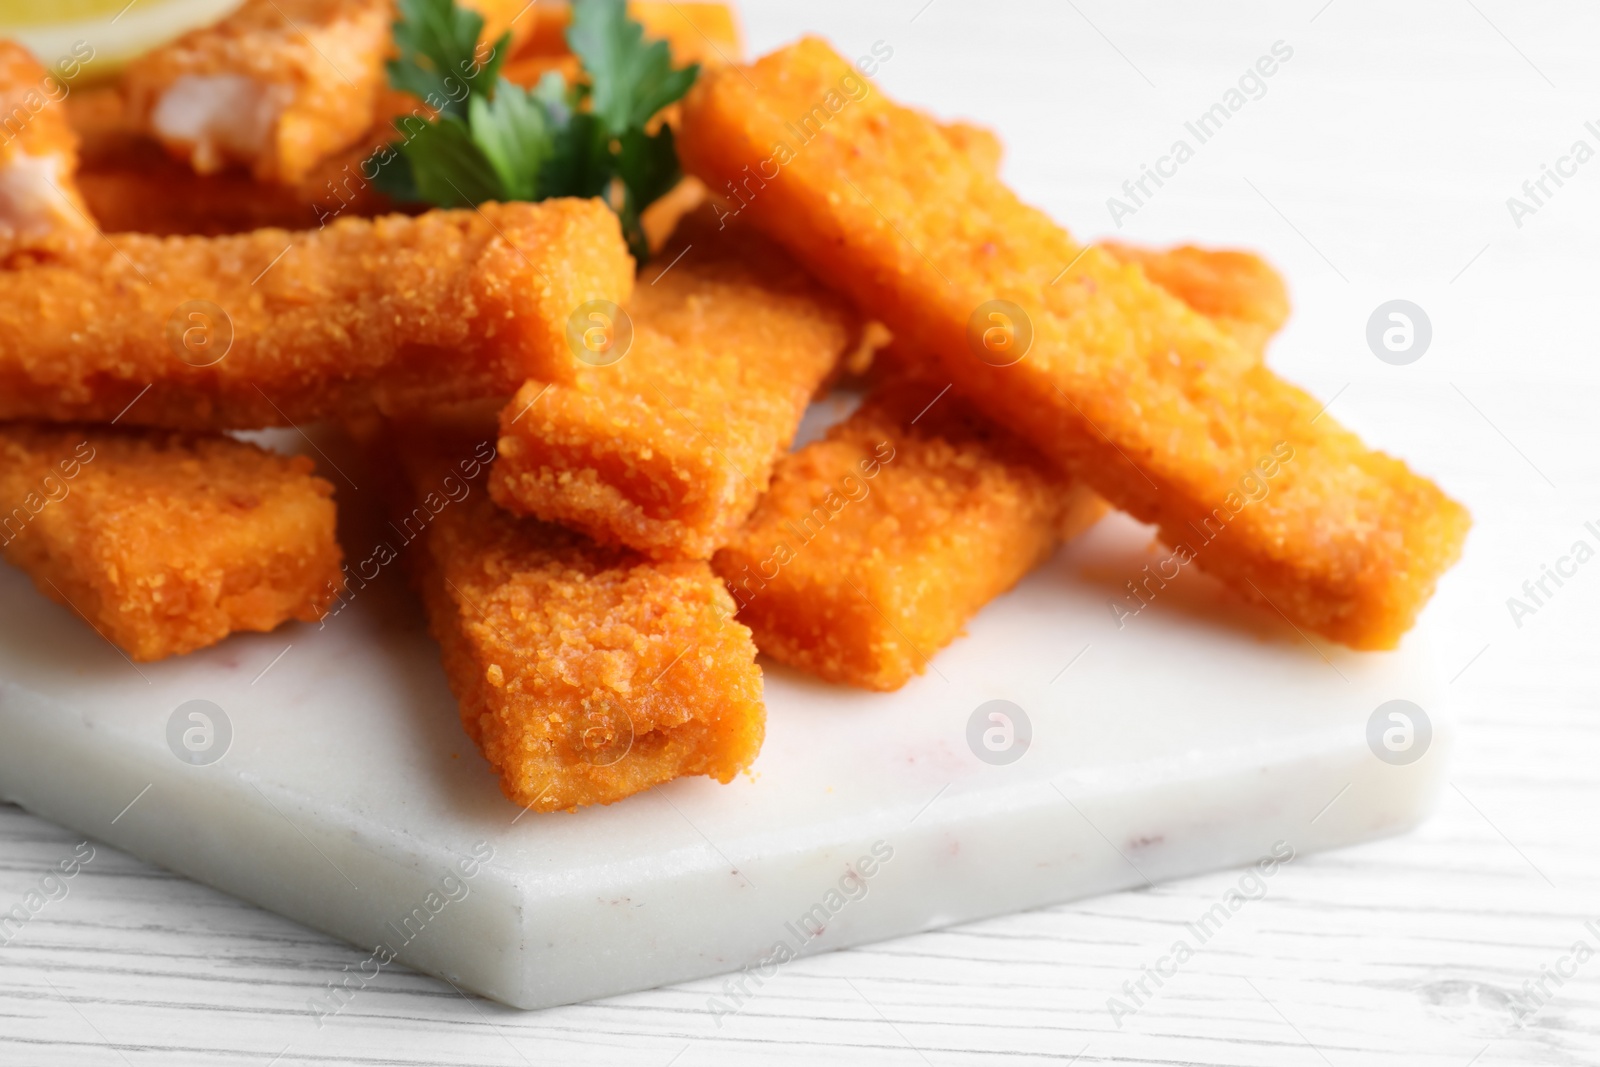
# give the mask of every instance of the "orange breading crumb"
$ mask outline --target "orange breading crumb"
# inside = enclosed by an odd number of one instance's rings
[[[599,201],[551,200],[367,220],[341,218],[320,231],[294,233],[274,229],[214,239],[116,235],[115,250],[88,240],[42,262],[0,272],[0,418],[78,419],[197,429],[265,427],[327,416],[372,404],[393,408],[476,397],[509,395],[529,377],[571,376],[576,361],[566,341],[567,318],[589,298],[627,299],[633,270],[615,215]]]
[[[1121,262],[1138,264],[1150,281],[1169,292],[1214,323],[1246,349],[1259,354],[1289,318],[1290,304],[1286,285],[1280,274],[1260,256],[1244,251],[1201,248],[1189,245],[1160,250],[1140,247],[1118,242],[1106,242],[1100,246]]]
[[[614,802],[674,778],[703,774],[725,783],[753,762],[764,736],[762,681],[749,631],[734,620],[732,599],[705,561],[654,562],[625,549],[601,547],[577,533],[533,520],[516,518],[493,505],[478,484],[440,511],[427,527],[418,578],[465,728],[499,775],[503,792],[513,803],[542,812]],[[405,426],[402,456],[413,487],[419,494],[451,477],[469,485],[479,458],[493,455],[493,423],[487,422],[479,435],[450,433],[418,443],[416,426]]]
[[[1008,590],[1060,543],[1090,526],[1106,512],[1102,500],[1070,482],[1025,442],[989,421],[960,397],[924,383],[901,380],[884,383],[846,420],[779,463],[772,485],[739,535],[714,557],[713,566],[729,585],[761,652],[830,681],[877,690],[895,690],[926,669],[928,658],[960,634],[967,620],[989,601]]]
[[[217,23],[191,31],[135,60],[123,73],[122,86],[137,122],[199,173],[214,173],[235,162],[249,168],[258,180],[296,183],[327,156],[353,143],[371,126],[377,94],[384,82],[383,62],[391,44],[392,0],[249,0]]]
[[[342,586],[332,485],[314,475],[308,458],[280,456],[228,437],[90,426],[0,423],[0,548],[6,559],[29,575],[43,594],[70,607],[136,661],[150,661],[215,644],[234,631],[268,631],[290,619],[316,621]]]
[[[571,525],[605,542],[624,544],[660,558],[707,558],[743,521],[768,483],[773,463],[789,445],[811,397],[859,334],[855,316],[771,245],[738,226],[719,231],[709,207],[688,217],[671,244],[640,277],[631,307],[633,347],[615,364],[589,367],[572,386],[529,383],[505,410],[492,485],[495,500],[511,510]]]
[[[68,122],[62,101],[68,97],[68,85],[44,69],[22,45],[0,38],[0,259],[17,249],[49,246],[56,237],[92,230],[93,223],[73,180],[78,167],[78,141]]]
[[[1130,266],[1078,243],[1044,214],[1023,204],[991,172],[955,151],[937,124],[860,86],[855,69],[820,40],[807,39],[746,67],[706,73],[686,99],[678,147],[687,168],[714,190],[754,172],[762,179],[743,210],[809,268],[931,356],[979,408],[1026,438],[1117,506],[1160,528],[1164,540],[1252,600],[1265,601],[1297,625],[1358,648],[1393,648],[1459,554],[1470,520],[1464,509],[1400,462],[1369,449],[1304,392],[1276,377],[1223,332]],[[997,299],[1020,305],[1024,316],[989,305]]]

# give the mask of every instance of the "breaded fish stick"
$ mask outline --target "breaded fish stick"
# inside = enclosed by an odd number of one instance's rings
[[[0,260],[15,250],[50,245],[57,237],[92,231],[93,223],[73,181],[77,166],[78,142],[67,121],[62,103],[68,93],[67,85],[36,62],[27,50],[12,41],[0,39]]]
[[[93,426],[0,423],[0,552],[30,577],[45,596],[67,605],[135,661],[150,661],[208,646],[237,631],[268,631],[288,620],[316,621],[342,585],[331,484],[313,475],[308,458],[280,456],[228,437]]]
[[[1259,366],[1237,343],[1133,267],[1077,243],[1043,213],[1025,206],[987,170],[956,152],[936,124],[883,98],[823,42],[809,38],[747,67],[707,73],[686,99],[679,145],[685,165],[715,191],[730,182],[746,182],[745,212],[818,275],[879,317],[902,339],[927,350],[969,399],[1121,508],[1157,526],[1174,550],[1302,627],[1358,648],[1392,648],[1411,625],[1442,572],[1457,559],[1470,521],[1464,509],[1400,462],[1369,449],[1328,415],[1315,399]]]
[[[1190,245],[1158,249],[1111,241],[1098,246],[1120,261],[1138,264],[1151,281],[1164,288],[1236,339],[1244,349],[1259,354],[1287,321],[1290,309],[1287,287],[1281,275],[1260,256],[1240,250],[1204,248]],[[989,128],[967,121],[942,123],[941,130],[957,152],[967,156],[976,166],[997,175],[1004,148],[997,134]]]
[[[505,410],[492,485],[495,500],[510,510],[573,526],[603,542],[624,544],[659,558],[708,558],[743,521],[768,483],[773,465],[792,440],[810,399],[859,335],[859,322],[843,301],[824,290],[774,246],[740,226],[719,230],[710,210],[690,214],[668,246],[639,279],[630,308],[633,342],[623,357],[609,365],[587,366],[571,386],[529,382]]]
[[[384,91],[374,123],[355,143],[321,160],[296,184],[258,181],[240,169],[200,175],[187,163],[177,160],[130,123],[122,96],[114,86],[77,89],[64,101],[67,117],[81,141],[78,185],[91,214],[106,232],[215,236],[271,227],[290,229],[316,228],[343,216],[369,217],[395,210],[395,205],[372,185],[376,170],[369,158],[397,136],[391,118],[419,106],[412,97]]]
[[[203,175],[238,163],[260,180],[294,184],[303,181],[322,160],[355,143],[373,126],[385,81],[384,63],[393,51],[391,28],[396,15],[394,0],[246,0],[238,9],[215,24],[194,30],[132,62],[121,79],[136,124]],[[485,18],[479,46],[486,51],[504,32],[511,32],[510,51],[536,29],[534,16],[522,17],[529,0],[473,0],[464,4]]]
[[[1065,539],[1076,536],[1106,513],[1106,505],[1087,488],[1073,484],[1025,442],[988,420],[957,395],[925,383],[899,379],[882,384],[851,417],[779,463],[771,487],[739,534],[713,558],[761,652],[832,682],[879,690],[895,690],[926,669],[928,658],[960,634],[968,619],[992,599],[1008,590]]]
[[[599,201],[551,200],[367,220],[341,219],[320,230],[297,234],[273,229],[220,238],[155,238],[123,234],[111,239],[117,251],[86,242],[42,264],[0,273],[0,418],[109,421],[190,429],[243,428],[284,425],[376,405],[392,410],[451,400],[510,395],[528,378],[572,378],[577,362],[566,338],[568,318],[589,299],[626,300],[634,269],[614,214]]]
[[[389,50],[393,0],[246,0],[240,8],[213,25],[198,28],[132,62],[121,81],[136,120],[169,149],[204,175],[238,163],[248,168],[257,179],[293,183],[304,177],[321,159],[351,144],[370,127],[376,96],[384,80],[383,62]]]
[[[1109,508],[1102,499],[945,387],[948,381],[912,381],[906,370],[939,371],[892,343],[880,355],[890,374],[852,416],[819,441],[779,463],[772,486],[741,533],[713,558],[713,566],[728,581],[762,652],[833,682],[875,689],[897,689],[926,666],[927,657],[951,641],[986,602],[1009,589],[1041,558],[1097,521]],[[1152,277],[1175,277],[1174,293],[1191,306],[1234,310],[1233,317],[1216,319],[1256,356],[1288,313],[1283,284],[1271,267],[1248,253],[1183,248],[1165,252],[1128,248]],[[886,444],[896,454],[891,468],[870,451]],[[872,493],[868,507],[852,506],[851,479],[861,494]],[[791,544],[821,541],[820,551],[799,553]],[[885,472],[874,487],[864,473],[875,468]]]
[[[706,775],[726,784],[756,758],[764,735],[762,681],[748,629],[731,619],[734,603],[706,561],[654,562],[625,549],[601,547],[569,529],[511,516],[490,502],[478,474],[494,451],[491,419],[475,434],[461,429],[420,439],[417,426],[397,427],[405,469],[417,497],[437,490],[450,499],[427,525],[418,579],[465,729],[500,776],[502,791],[517,805],[543,812],[614,802],[680,776]],[[464,497],[451,486],[470,485]]]
[[[1260,360],[1271,338],[1284,326],[1289,314],[1287,287],[1278,272],[1260,256],[1244,251],[1183,246],[1162,250],[1118,243],[1109,243],[1099,246],[1123,262],[1137,263],[1151,281],[1174,295],[1234,339],[1245,356]],[[906,354],[892,344],[879,352],[879,359],[895,374],[938,373],[938,368],[926,366],[927,361],[912,357],[918,365],[905,366]]]

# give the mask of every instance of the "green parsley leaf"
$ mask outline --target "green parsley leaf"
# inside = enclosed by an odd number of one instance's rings
[[[663,124],[655,134],[646,134],[642,128],[632,127],[619,136],[620,148],[617,157],[617,173],[623,188],[623,203],[618,213],[632,252],[640,263],[648,258],[649,248],[641,219],[643,209],[672,189],[682,177],[671,127]]]
[[[569,87],[559,73],[546,74],[531,91],[497,76],[510,42],[508,33],[485,55],[478,42],[483,19],[450,0],[398,0],[399,18],[393,26],[398,55],[387,67],[391,86],[422,98],[437,117],[404,116],[394,122],[403,139],[378,152],[376,185],[397,200],[447,207],[473,206],[485,200],[538,200],[557,196],[602,197],[618,212],[629,248],[641,263],[649,255],[641,214],[681,178],[672,131],[666,126],[646,132],[660,110],[683,97],[699,73],[697,65],[674,70],[666,42],[645,40],[642,26],[627,17],[625,0],[576,0],[567,42],[583,65],[584,79]]]
[[[493,86],[510,45],[510,33],[503,34],[480,64],[477,48],[485,20],[473,10],[456,6],[453,0],[398,0],[398,18],[391,28],[399,55],[385,64],[391,87],[418,97],[432,110],[459,118],[466,113],[468,100],[477,86]]]
[[[421,200],[442,207],[453,208],[474,207],[485,200],[505,200],[499,174],[478,142],[476,132],[463,120],[450,116],[442,116],[400,147],[400,152],[410,165],[412,180]]]
[[[502,80],[497,86],[492,100],[475,95],[469,100],[468,122],[473,140],[498,177],[498,200],[538,200],[541,172],[555,148],[554,130],[547,112],[535,97],[518,85]]]
[[[669,47],[665,41],[644,41],[642,25],[627,18],[625,0],[583,0],[575,5],[566,37],[572,52],[578,56],[591,83],[593,109],[610,137],[619,138],[631,128],[643,128],[656,113],[685,94],[698,76],[697,64],[676,71],[672,67]]]

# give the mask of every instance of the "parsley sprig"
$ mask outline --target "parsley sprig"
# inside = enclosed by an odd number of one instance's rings
[[[671,127],[662,122],[650,131],[651,120],[664,108],[682,98],[698,75],[698,65],[674,69],[667,42],[645,39],[643,26],[627,17],[625,0],[575,0],[566,41],[582,65],[582,77],[572,86],[557,72],[549,72],[530,90],[499,76],[510,44],[509,32],[488,47],[480,44],[484,19],[450,0],[400,0],[393,33],[398,55],[386,65],[390,86],[420,98],[433,116],[408,115],[394,121],[402,139],[376,156],[376,185],[397,200],[447,207],[473,206],[483,201],[538,200],[556,196],[603,197],[618,212],[631,252],[642,263],[649,250],[640,219],[644,209],[674,186],[681,176]]]

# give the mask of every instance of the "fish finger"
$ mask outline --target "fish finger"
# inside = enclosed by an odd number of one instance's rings
[[[518,518],[498,508],[482,490],[481,468],[494,454],[493,418],[474,428],[470,423],[396,427],[401,458],[414,498],[439,497],[438,511],[427,510],[417,577],[465,730],[498,774],[503,793],[515,804],[540,813],[615,802],[674,778],[703,774],[725,784],[750,765],[761,747],[765,724],[761,677],[748,629],[732,619],[733,601],[706,561],[655,562],[627,549],[599,546],[577,532],[535,520]]]
[[[122,84],[136,122],[199,173],[215,173],[234,163],[246,167],[258,180],[297,183],[324,157],[351,144],[370,127],[378,92],[385,79],[383,63],[389,49],[393,0],[247,0],[240,8],[212,25],[198,28],[134,60],[123,73]]]
[[[161,238],[124,234],[82,243],[42,261],[0,271],[0,418],[108,421],[186,429],[231,429],[289,425],[375,405],[388,410],[484,396],[510,396],[527,378],[570,379],[577,363],[567,339],[567,319],[589,300],[625,301],[634,271],[615,216],[602,202],[567,199],[369,219],[339,219],[322,230],[299,233],[267,229],[230,237]]]
[[[66,605],[136,662],[156,660],[214,644],[235,631],[268,631],[289,620],[314,621],[321,617],[342,584],[331,484],[313,475],[308,458],[282,456],[225,436],[78,425],[0,423],[0,553],[31,577],[43,595]]]
[[[719,230],[709,209],[689,215],[673,240],[641,276],[630,307],[632,344],[614,363],[606,356],[569,384],[529,382],[505,410],[491,491],[502,507],[573,526],[604,542],[624,544],[659,558],[706,558],[736,530],[767,485],[773,465],[790,444],[812,396],[859,337],[859,321],[842,300],[827,292],[770,243],[741,227]]]
[[[928,383],[902,379],[881,384],[849,418],[779,463],[770,488],[734,539],[714,556],[712,564],[728,585],[762,653],[836,683],[877,690],[895,690],[926,669],[930,657],[960,634],[967,621],[984,605],[1009,589],[1064,541],[1087,529],[1108,510],[1098,496],[1060,473],[1026,442],[993,423],[958,395]]]
[[[708,72],[685,99],[679,146],[686,168],[714,190],[750,178],[742,211],[807,266],[937,362],[968,398],[1123,510],[1156,525],[1173,550],[1298,626],[1357,648],[1394,648],[1459,554],[1470,523],[1466,510],[1401,462],[1368,448],[1306,393],[1275,376],[1215,325],[1149,280],[1139,268],[1077,242],[1043,213],[1025,205],[989,171],[956,151],[934,122],[888,100],[821,40],[806,39],[748,66]]]

